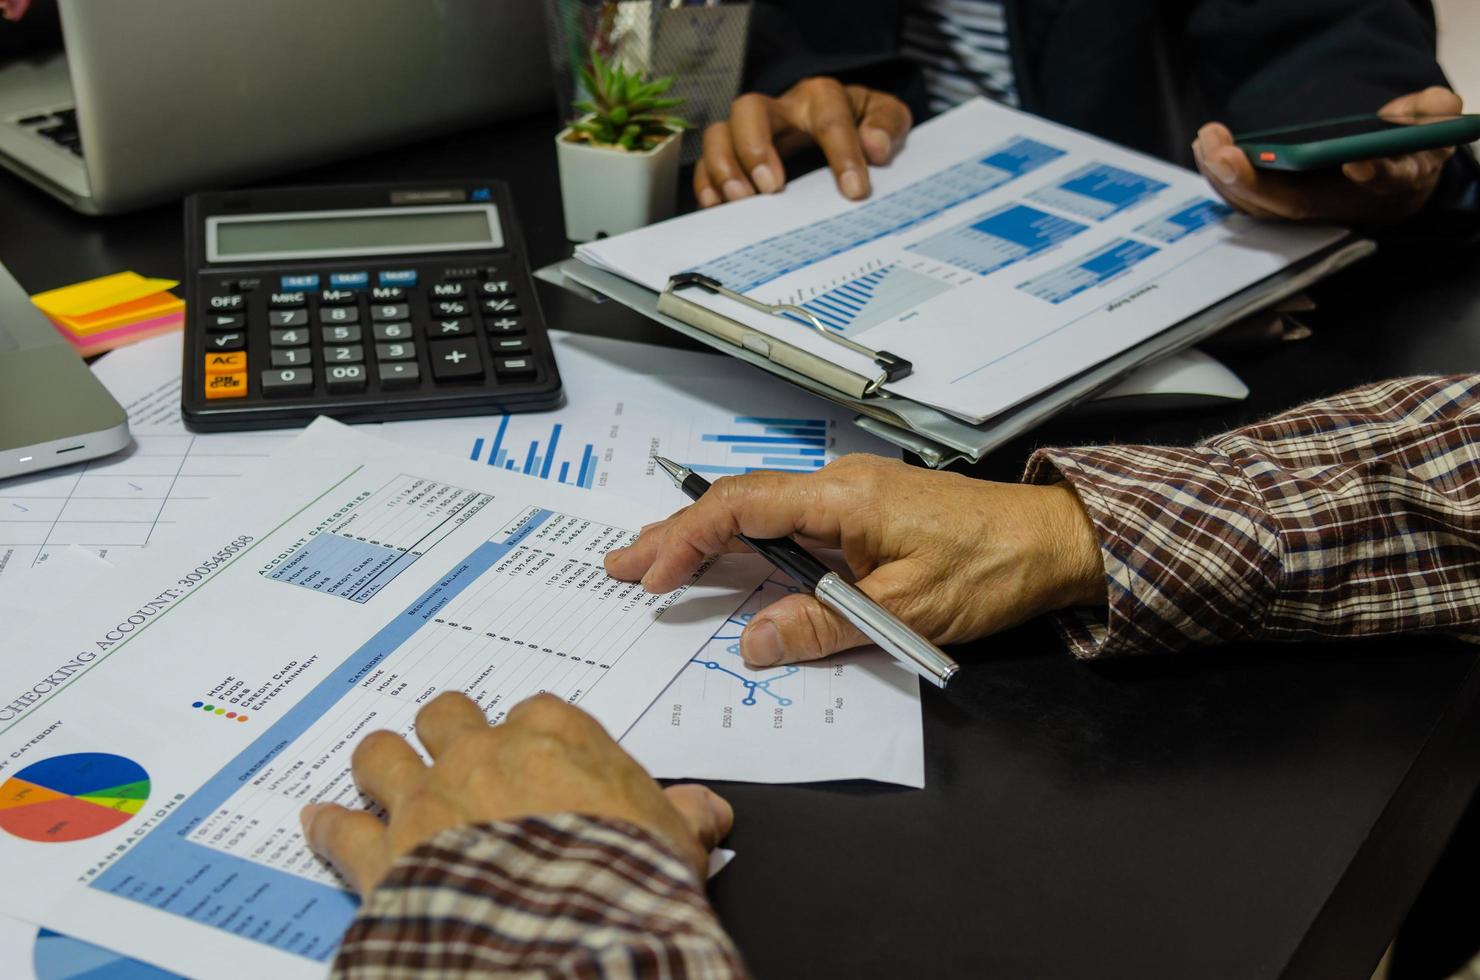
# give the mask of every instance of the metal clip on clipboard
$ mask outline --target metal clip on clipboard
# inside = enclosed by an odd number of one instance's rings
[[[811,312],[792,304],[766,304],[726,288],[714,279],[695,272],[684,272],[671,277],[658,298],[657,310],[696,328],[806,376],[854,398],[870,396],[888,397],[881,391],[882,385],[907,377],[913,370],[911,362],[887,351],[876,351],[829,330]],[[830,341],[870,359],[881,370],[874,376],[865,376],[755,328],[747,326],[679,295],[678,290],[695,287],[740,303],[758,312],[800,320]]]

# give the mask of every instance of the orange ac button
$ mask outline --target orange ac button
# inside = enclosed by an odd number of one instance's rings
[[[208,375],[205,381],[205,396],[208,400],[227,399],[245,397],[248,390],[247,375],[245,370],[237,373]]]
[[[205,355],[205,372],[207,376],[243,373],[247,370],[247,360],[245,350],[244,351],[226,352],[210,353]]]

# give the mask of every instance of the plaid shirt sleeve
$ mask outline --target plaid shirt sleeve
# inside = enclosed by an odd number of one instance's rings
[[[400,980],[467,977],[658,978],[705,980],[746,976],[739,954],[719,924],[691,870],[647,832],[624,822],[566,814],[447,830],[397,861],[383,883],[365,900],[340,949],[332,972],[336,980]]]
[[[1108,609],[1078,609],[1056,614],[1057,627],[1076,655],[1087,658],[1182,649],[1192,645],[1245,640],[1312,640],[1430,630],[1480,642],[1480,377],[1399,379],[1359,388],[1185,448],[1133,446],[1038,450],[1029,461],[1025,481],[1070,483],[1087,509],[1100,541],[1109,599]]]

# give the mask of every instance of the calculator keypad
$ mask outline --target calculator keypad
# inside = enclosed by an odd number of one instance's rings
[[[540,363],[528,339],[513,269],[482,265],[444,270],[441,278],[402,268],[326,273],[295,273],[266,277],[261,292],[248,293],[232,280],[206,285],[200,342],[206,351],[201,393],[207,401],[247,398],[254,389],[265,399],[332,399],[374,391],[399,392],[524,384],[541,377]],[[249,337],[256,337],[261,349],[248,349]]]

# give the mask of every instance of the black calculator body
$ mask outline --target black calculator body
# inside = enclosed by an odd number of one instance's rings
[[[186,425],[197,432],[302,426],[323,413],[349,423],[544,410],[561,403],[561,383],[525,257],[523,242],[506,184],[492,179],[467,182],[260,189],[192,195],[186,202],[187,314],[182,375],[182,412]]]

